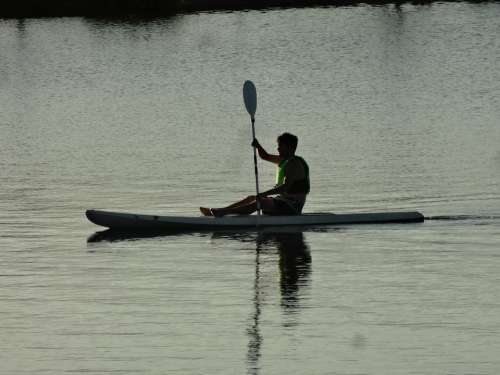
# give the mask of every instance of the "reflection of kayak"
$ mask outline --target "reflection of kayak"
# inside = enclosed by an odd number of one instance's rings
[[[313,213],[291,216],[269,216],[265,215],[259,216],[255,215],[241,216],[227,216],[218,218],[210,217],[164,216],[124,213],[95,210],[86,210],[86,216],[91,222],[104,227],[121,230],[186,230],[220,228],[238,228],[300,226],[355,224],[396,223],[419,222],[425,221],[423,215],[417,212],[390,212],[368,213],[334,214],[330,213]]]

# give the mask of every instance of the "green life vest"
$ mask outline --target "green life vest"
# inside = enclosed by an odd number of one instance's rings
[[[302,162],[305,172],[306,177],[302,180],[296,181],[294,183],[286,193],[299,193],[308,194],[310,190],[309,172],[309,168],[307,164],[304,159],[299,156],[293,156],[289,158],[284,160],[279,163],[276,175],[276,186],[282,185],[285,181],[285,170],[286,166],[290,160],[296,158]]]

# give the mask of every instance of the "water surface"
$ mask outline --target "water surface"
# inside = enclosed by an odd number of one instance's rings
[[[500,368],[500,277],[500,193],[499,107],[500,5],[455,3],[426,6],[322,8],[192,14],[150,21],[109,21],[75,18],[0,21],[0,275],[0,355],[3,371],[10,374],[98,373],[339,374],[496,374]],[[338,212],[418,210],[433,219],[421,224],[350,226],[278,232],[195,233],[143,238],[115,238],[87,243],[87,238],[100,229],[85,220],[84,209],[95,208],[161,214],[197,215],[198,205],[218,206],[254,192],[250,123],[241,99],[241,85],[251,78],[258,88],[257,137],[269,151],[275,150],[275,136],[287,130],[300,136],[298,153],[310,162],[313,186],[305,210]],[[271,187],[275,171],[272,166],[259,163],[261,188]]]

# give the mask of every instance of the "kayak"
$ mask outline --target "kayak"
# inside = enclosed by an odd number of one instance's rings
[[[248,215],[216,217],[201,216],[197,217],[185,216],[164,216],[116,212],[97,210],[86,210],[86,217],[93,223],[110,229],[139,231],[146,230],[196,230],[226,228],[249,228],[303,226],[331,225],[354,224],[399,223],[412,223],[424,221],[424,216],[418,212],[389,212],[336,214],[330,213],[309,213],[298,215],[288,216]]]

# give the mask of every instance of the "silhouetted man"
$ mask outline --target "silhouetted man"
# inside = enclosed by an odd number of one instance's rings
[[[278,166],[275,188],[259,193],[259,196],[252,195],[242,200],[222,208],[213,208],[199,207],[202,214],[206,216],[214,216],[219,217],[230,214],[249,215],[257,210],[257,200],[260,200],[260,206],[264,214],[271,215],[296,215],[301,214],[307,195],[310,191],[309,168],[303,158],[295,155],[298,142],[298,137],[289,133],[283,133],[277,138],[278,148],[278,155],[269,154],[259,143],[256,139],[252,142],[252,146],[257,148],[260,158],[275,164]],[[277,195],[274,197],[269,197],[273,195]]]

